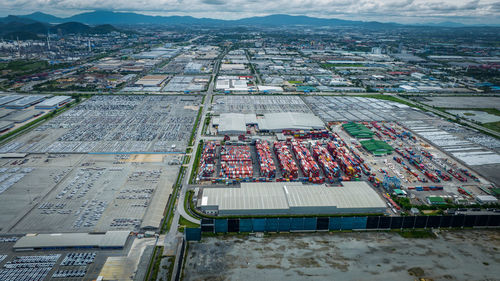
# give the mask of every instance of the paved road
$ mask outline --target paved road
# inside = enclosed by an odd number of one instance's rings
[[[214,71],[212,75],[211,84],[210,82],[205,98],[201,118],[196,131],[194,144],[193,145],[193,153],[187,168],[182,179],[182,183],[178,195],[177,204],[174,208],[174,215],[170,229],[163,241],[164,241],[165,251],[176,251],[179,241],[183,234],[178,231],[178,223],[180,216],[181,216],[193,223],[200,224],[200,220],[197,219],[190,216],[184,208],[184,199],[189,188],[189,178],[194,164],[196,151],[200,140],[202,139],[202,129],[211,100],[213,94],[213,90],[215,86],[215,81],[220,63],[220,58],[214,66]],[[224,56],[227,51],[225,51],[221,58]]]

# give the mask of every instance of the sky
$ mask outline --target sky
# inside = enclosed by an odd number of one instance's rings
[[[449,21],[471,24],[500,24],[500,0],[333,0],[192,0],[0,0],[0,16],[12,15],[20,15],[38,11],[64,17],[83,12],[95,10],[108,10],[120,12],[134,12],[151,15],[184,15],[224,19],[235,19],[254,16],[263,16],[273,14],[305,15],[314,17],[387,22],[410,23],[433,23]]]

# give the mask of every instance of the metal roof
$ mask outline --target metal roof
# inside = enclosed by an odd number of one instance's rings
[[[120,247],[124,247],[130,232],[128,231],[109,231],[104,233],[98,233],[94,234],[90,233],[66,233],[44,234],[29,234],[19,239],[14,246],[14,249],[48,248],[95,247],[103,248]]]
[[[251,114],[229,113],[222,113],[219,117],[218,123],[219,125],[218,130],[220,133],[231,132],[242,132],[242,133],[246,132],[246,128],[247,124],[257,124],[256,114]]]
[[[312,129],[320,129],[324,128],[324,123],[318,117],[311,113],[289,112],[278,112],[276,113],[265,113],[263,118],[258,120],[259,130],[276,131],[280,131],[286,129],[301,129],[305,130]]]
[[[58,105],[61,103],[69,101],[72,98],[69,96],[54,96],[38,104],[37,107],[57,106]]]
[[[25,96],[22,98],[11,102],[5,105],[7,108],[12,107],[26,107],[37,103],[40,102],[45,99],[45,96],[35,95],[31,95],[33,96]]]
[[[311,185],[307,185],[297,182],[274,182],[252,183],[241,183],[241,188],[204,188],[202,194],[202,198],[200,206],[218,206],[219,211],[230,210],[286,210],[292,208],[317,207],[334,207],[338,209],[386,208],[384,201],[380,197],[366,182],[357,181],[355,182],[342,182],[342,186]]]
[[[4,96],[0,97],[0,105],[3,105],[22,98],[24,97],[20,95],[7,95],[9,96]]]

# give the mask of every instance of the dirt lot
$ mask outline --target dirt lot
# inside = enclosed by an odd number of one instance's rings
[[[348,233],[298,234],[260,238],[252,237],[246,238],[228,237],[206,238],[200,243],[190,243],[184,275],[184,280],[415,280],[419,278],[430,278],[434,280],[500,280],[500,232],[487,230],[475,231],[441,231],[436,239],[404,239],[397,233]]]

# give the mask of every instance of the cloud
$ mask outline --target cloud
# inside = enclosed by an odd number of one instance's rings
[[[397,19],[401,21],[416,21],[423,18],[438,18],[448,20],[452,18],[468,18],[472,21],[489,21],[500,25],[500,2],[496,0],[129,0],[125,1],[107,0],[0,0],[1,13],[16,11],[16,14],[38,11],[50,12],[54,14],[64,15],[99,9],[140,12],[148,14],[167,15],[171,14],[188,15],[199,17],[211,17],[227,19],[232,19],[253,16],[259,16],[279,13],[284,14],[315,16],[329,18],[335,17],[348,19],[390,21]]]

